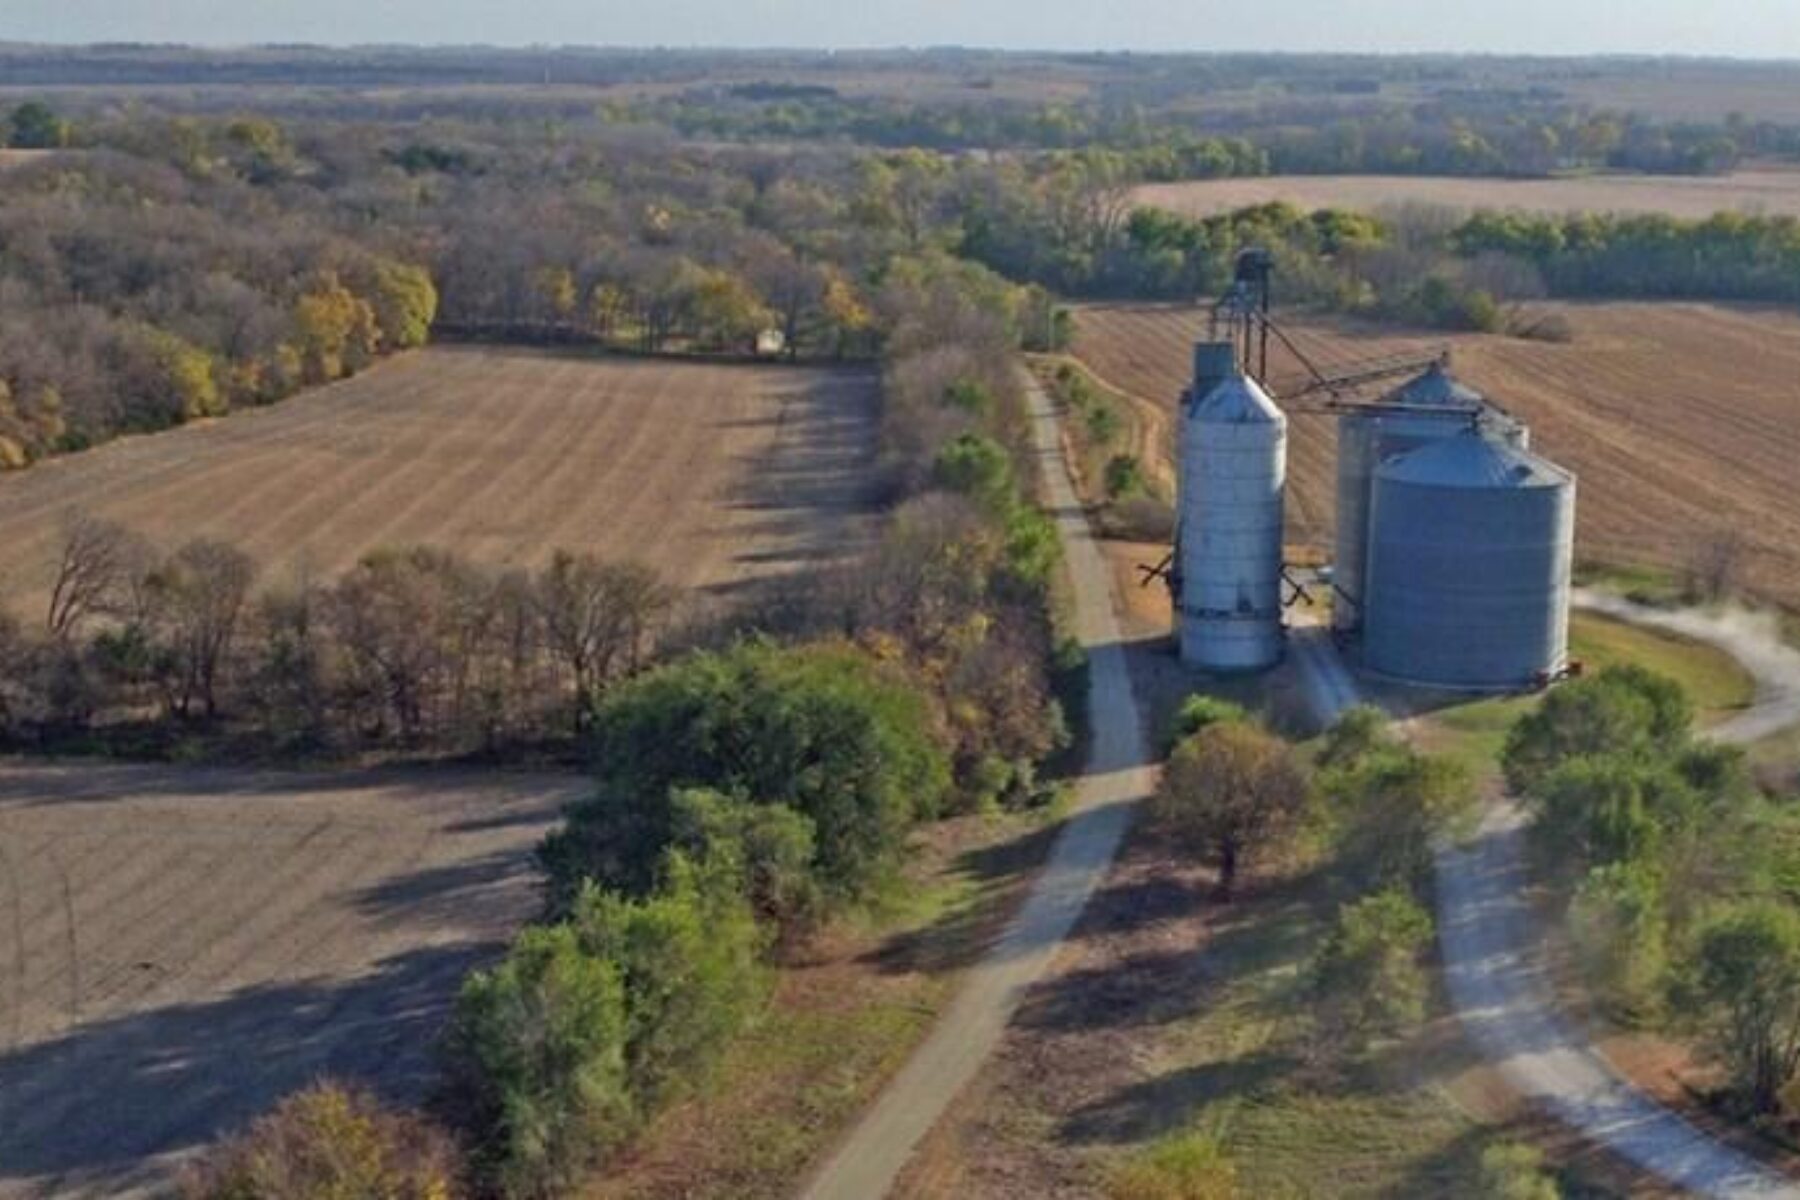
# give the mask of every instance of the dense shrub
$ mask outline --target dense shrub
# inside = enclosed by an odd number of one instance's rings
[[[1420,960],[1433,939],[1433,923],[1429,915],[1402,889],[1381,891],[1340,907],[1331,934],[1313,962],[1311,983],[1315,999],[1314,1013],[1320,1035],[1330,1042],[1360,1048],[1373,1036],[1396,1033],[1417,1022],[1423,1015],[1429,984]]]
[[[769,979],[760,957],[765,941],[742,894],[742,882],[735,862],[695,863],[676,853],[666,863],[664,885],[650,896],[634,900],[588,887],[576,900],[570,917],[583,952],[617,969],[624,994],[626,1079],[637,1110],[651,1113],[704,1082],[725,1046],[759,1012],[768,995]]]
[[[181,1173],[180,1194],[188,1200],[453,1200],[462,1193],[462,1162],[450,1136],[415,1115],[385,1109],[368,1093],[325,1081],[291,1095],[244,1131],[211,1147]]]
[[[599,794],[570,808],[567,826],[548,839],[542,856],[564,905],[587,878],[637,896],[651,890],[663,851],[674,837],[674,793],[681,788],[707,788],[789,808],[813,823],[815,873],[826,894],[839,900],[857,895],[890,869],[913,820],[935,813],[949,786],[948,764],[926,699],[907,678],[846,643],[784,647],[753,640],[719,653],[697,653],[618,687],[596,713],[593,736]]]
[[[627,1001],[619,965],[585,954],[574,928],[565,925],[525,929],[500,965],[472,974],[463,984],[446,1042],[446,1070],[453,1103],[476,1145],[478,1170],[491,1187],[509,1196],[534,1197],[552,1194],[574,1181],[623,1142],[635,1127],[639,1111],[629,1088]]]

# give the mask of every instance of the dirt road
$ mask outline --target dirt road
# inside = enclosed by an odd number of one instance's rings
[[[395,1098],[418,1098],[431,1079],[433,1041],[464,973],[496,949],[537,906],[531,850],[564,803],[586,790],[580,778],[417,770],[305,774],[151,766],[0,762],[0,1196],[130,1195],[157,1188],[181,1153],[267,1109],[280,1096],[325,1073],[353,1078]]]
[[[807,1200],[873,1200],[886,1194],[920,1140],[993,1050],[1029,985],[1041,975],[1110,865],[1136,805],[1154,786],[1149,749],[1129,679],[1120,630],[1114,614],[1110,569],[1098,551],[1070,482],[1061,448],[1059,421],[1046,396],[1031,386],[1035,444],[1043,466],[1046,502],[1056,517],[1074,587],[1077,632],[1091,659],[1088,710],[1092,734],[1087,771],[1077,783],[1069,818],[1027,900],[1002,938],[971,971],[956,999],[925,1042],[801,1192]]]
[[[1438,932],[1448,990],[1461,1022],[1484,1055],[1522,1096],[1539,1102],[1569,1126],[1649,1172],[1690,1191],[1713,1197],[1800,1197],[1799,1186],[1706,1135],[1623,1080],[1586,1041],[1559,1019],[1542,975],[1533,916],[1525,899],[1530,877],[1524,842],[1527,817],[1510,801],[1490,809],[1469,841],[1439,846],[1436,864]],[[1308,681],[1308,692],[1320,720],[1331,720],[1359,699],[1357,686],[1325,630],[1310,628],[1293,631],[1292,649]]]

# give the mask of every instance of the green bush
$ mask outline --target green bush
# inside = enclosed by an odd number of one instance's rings
[[[1698,933],[1694,958],[1688,967],[1688,977],[1675,994],[1687,1014],[1708,1033],[1715,1054],[1728,1069],[1733,1086],[1751,1110],[1759,1114],[1777,1112],[1782,1094],[1800,1069],[1800,915],[1781,901],[1747,901],[1728,907],[1711,918]]]
[[[1115,1170],[1107,1182],[1108,1200],[1234,1200],[1246,1194],[1239,1182],[1236,1167],[1216,1134],[1205,1131],[1168,1137],[1154,1144],[1145,1152]]]
[[[1484,1148],[1480,1160],[1480,1200],[1558,1200],[1561,1193],[1554,1179],[1542,1169],[1542,1153],[1534,1147],[1516,1143],[1500,1143]]]
[[[1215,724],[1245,722],[1251,720],[1251,715],[1243,706],[1224,698],[1196,692],[1184,699],[1175,716],[1169,739],[1170,747]]]
[[[771,979],[760,958],[764,941],[729,863],[696,864],[675,853],[666,864],[666,886],[652,896],[634,900],[588,886],[576,900],[571,920],[582,952],[617,971],[623,987],[626,1077],[635,1107],[649,1114],[703,1082],[730,1039],[758,1013],[766,1000]]]
[[[981,434],[965,433],[952,439],[939,449],[933,464],[933,479],[938,486],[969,497],[989,513],[1004,516],[1009,514],[1017,502],[1017,486],[1010,457],[999,443]]]
[[[1362,888],[1404,887],[1425,896],[1433,869],[1432,843],[1474,806],[1474,789],[1466,769],[1454,760],[1417,753],[1403,746],[1392,745],[1362,754],[1353,766],[1338,766],[1321,775],[1341,864]]]
[[[783,933],[797,932],[807,927],[820,910],[821,898],[813,872],[815,841],[813,824],[806,816],[783,805],[754,803],[705,789],[678,790],[672,798],[672,844],[692,861],[723,865],[739,879],[740,889],[759,918]]]
[[[525,929],[501,963],[470,975],[460,991],[446,1042],[446,1066],[453,1100],[474,1144],[480,1175],[493,1189],[507,1196],[541,1197],[575,1181],[631,1135],[638,1115],[629,1090],[625,993],[619,968],[584,953],[574,928],[562,925]]]
[[[1570,903],[1570,927],[1583,969],[1608,1011],[1628,1022],[1641,1021],[1652,1015],[1658,1006],[1666,963],[1662,880],[1648,864],[1620,862],[1596,867],[1587,874]]]
[[[1325,1040],[1359,1049],[1373,1036],[1398,1032],[1422,1018],[1429,985],[1420,960],[1435,933],[1431,917],[1405,892],[1396,887],[1340,907],[1332,933],[1314,960],[1311,976],[1318,1030]]]
[[[1108,499],[1117,500],[1143,493],[1146,489],[1146,479],[1139,460],[1134,455],[1121,454],[1113,456],[1106,464],[1104,484]]]

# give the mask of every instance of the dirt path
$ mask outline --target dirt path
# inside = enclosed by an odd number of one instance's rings
[[[1137,804],[1154,786],[1149,749],[1128,674],[1122,635],[1114,612],[1110,569],[1095,545],[1084,514],[1075,497],[1061,449],[1058,419],[1048,399],[1029,382],[1036,449],[1042,460],[1047,504],[1057,520],[1074,587],[1077,632],[1091,659],[1088,710],[1092,734],[1087,771],[1077,784],[1068,820],[1017,918],[983,961],[971,969],[961,992],[929,1037],[801,1192],[807,1200],[871,1200],[887,1194],[920,1140],[993,1051],[1030,984],[1041,975],[1109,867]]]
[[[1747,745],[1800,724],[1800,652],[1782,640],[1771,616],[1738,610],[1717,612],[1694,609],[1662,609],[1639,604],[1625,598],[1579,589],[1574,596],[1575,605],[1632,623],[1659,628],[1715,646],[1737,660],[1755,679],[1757,693],[1753,707],[1707,732],[1709,737],[1732,744]]]
[[[431,1083],[434,1039],[464,973],[493,953],[538,904],[531,851],[564,804],[587,790],[582,778],[418,769],[318,773],[0,761],[0,1198],[154,1194],[181,1155],[322,1074],[350,1077],[396,1099],[417,1099]]]
[[[1436,859],[1438,926],[1447,987],[1460,1020],[1483,1053],[1520,1095],[1541,1103],[1567,1125],[1647,1171],[1687,1190],[1713,1197],[1800,1197],[1800,1186],[1703,1133],[1629,1084],[1582,1038],[1558,1017],[1537,956],[1534,922],[1525,898],[1530,878],[1524,843],[1526,816],[1509,801],[1490,808],[1473,837],[1462,843],[1440,845]],[[1305,675],[1318,717],[1328,722],[1358,700],[1358,688],[1326,633],[1304,628],[1293,633],[1293,649]]]

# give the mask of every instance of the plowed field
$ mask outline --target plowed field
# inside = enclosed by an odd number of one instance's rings
[[[199,535],[232,541],[273,573],[297,567],[329,576],[376,547],[427,543],[445,546],[488,564],[533,565],[559,547],[646,560],[683,588],[725,589],[830,554],[845,546],[859,531],[875,417],[875,377],[865,372],[599,358],[515,349],[447,347],[392,359],[353,379],[265,408],[159,434],[126,439],[0,477],[0,604],[34,613],[46,590],[63,514],[76,507],[122,523],[168,545]]]
[[[586,790],[581,779],[418,771],[317,776],[172,768],[0,763],[0,1196],[113,1195],[150,1189],[167,1176],[168,1158],[255,1116],[284,1094],[324,1073],[354,1078],[392,1096],[418,1098],[432,1077],[432,1044],[463,975],[496,949],[537,904],[530,851],[563,804]]]
[[[1617,303],[1566,308],[1576,336],[1569,345],[1497,337],[1406,334],[1341,322],[1291,321],[1288,327],[1305,354],[1323,363],[1346,363],[1450,346],[1457,374],[1531,425],[1535,447],[1578,473],[1578,554],[1590,561],[1680,568],[1717,537],[1735,535],[1744,541],[1743,581],[1755,591],[1791,604],[1800,601],[1800,314],[1715,305]],[[1190,344],[1205,333],[1205,316],[1191,307],[1093,306],[1080,309],[1076,352],[1097,374],[1167,422],[1190,368]],[[1295,404],[1290,412],[1290,541],[1325,546],[1333,517],[1335,432],[1330,418]],[[1269,373],[1278,383],[1299,378],[1297,363],[1275,355]],[[1164,473],[1170,471],[1165,439],[1158,439]]]
[[[1287,176],[1196,181],[1145,185],[1134,192],[1136,202],[1193,216],[1204,216],[1281,199],[1308,209],[1334,207],[1368,210],[1396,204],[1424,204],[1459,209],[1494,208],[1553,213],[1576,211],[1612,211],[1632,213],[1664,213],[1685,218],[1704,218],[1720,211],[1800,215],[1800,170],[1762,169],[1715,176],[1601,175],[1519,180],[1418,176]]]

